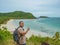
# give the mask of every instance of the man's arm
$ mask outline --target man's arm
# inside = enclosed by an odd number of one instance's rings
[[[23,35],[28,34],[26,33],[30,30],[25,30],[27,31],[20,33]]]
[[[21,36],[22,35],[26,35],[26,34],[30,29],[29,28],[25,31],[20,31]]]

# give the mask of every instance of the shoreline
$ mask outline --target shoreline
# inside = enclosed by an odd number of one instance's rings
[[[29,38],[33,35],[36,36],[47,37],[52,37],[47,34],[43,32],[35,31],[31,29],[26,35],[27,38]],[[8,24],[4,24],[0,25],[3,26],[7,28],[7,30],[13,34],[13,32],[15,29],[14,24],[13,26],[13,21],[17,19],[11,19],[6,23]],[[30,19],[24,19],[25,20],[32,20]],[[20,19],[20,20],[24,20],[22,19]]]

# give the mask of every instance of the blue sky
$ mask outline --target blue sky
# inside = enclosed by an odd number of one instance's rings
[[[0,12],[7,12],[20,11],[31,12],[34,16],[39,17],[39,16],[43,16],[56,17],[60,17],[60,0],[0,0]]]

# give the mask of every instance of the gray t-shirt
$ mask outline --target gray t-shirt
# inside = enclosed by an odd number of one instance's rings
[[[19,42],[21,44],[25,44],[26,42],[26,36],[24,35],[20,37]],[[18,33],[19,31],[18,35],[20,36],[21,34],[20,33],[24,32],[23,28],[19,27],[21,28],[18,28]]]

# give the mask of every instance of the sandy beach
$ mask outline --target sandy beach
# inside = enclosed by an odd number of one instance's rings
[[[31,37],[32,35],[44,37],[51,37],[51,36],[43,32],[33,31],[35,30],[30,29],[30,30],[26,35],[27,38]],[[15,29],[15,25],[13,25],[13,23],[14,19],[12,19],[8,21],[7,24],[2,24],[1,27],[3,27],[3,26],[7,28],[9,32],[10,31],[12,33],[13,33]]]
[[[7,23],[8,24],[1,24],[0,28],[3,29],[2,27],[6,27],[8,31],[13,32],[14,30],[14,25],[12,24],[13,20],[14,19],[10,19]]]
[[[7,29],[10,31],[14,31],[14,27],[13,23],[14,19],[12,19],[8,21],[6,25]]]

